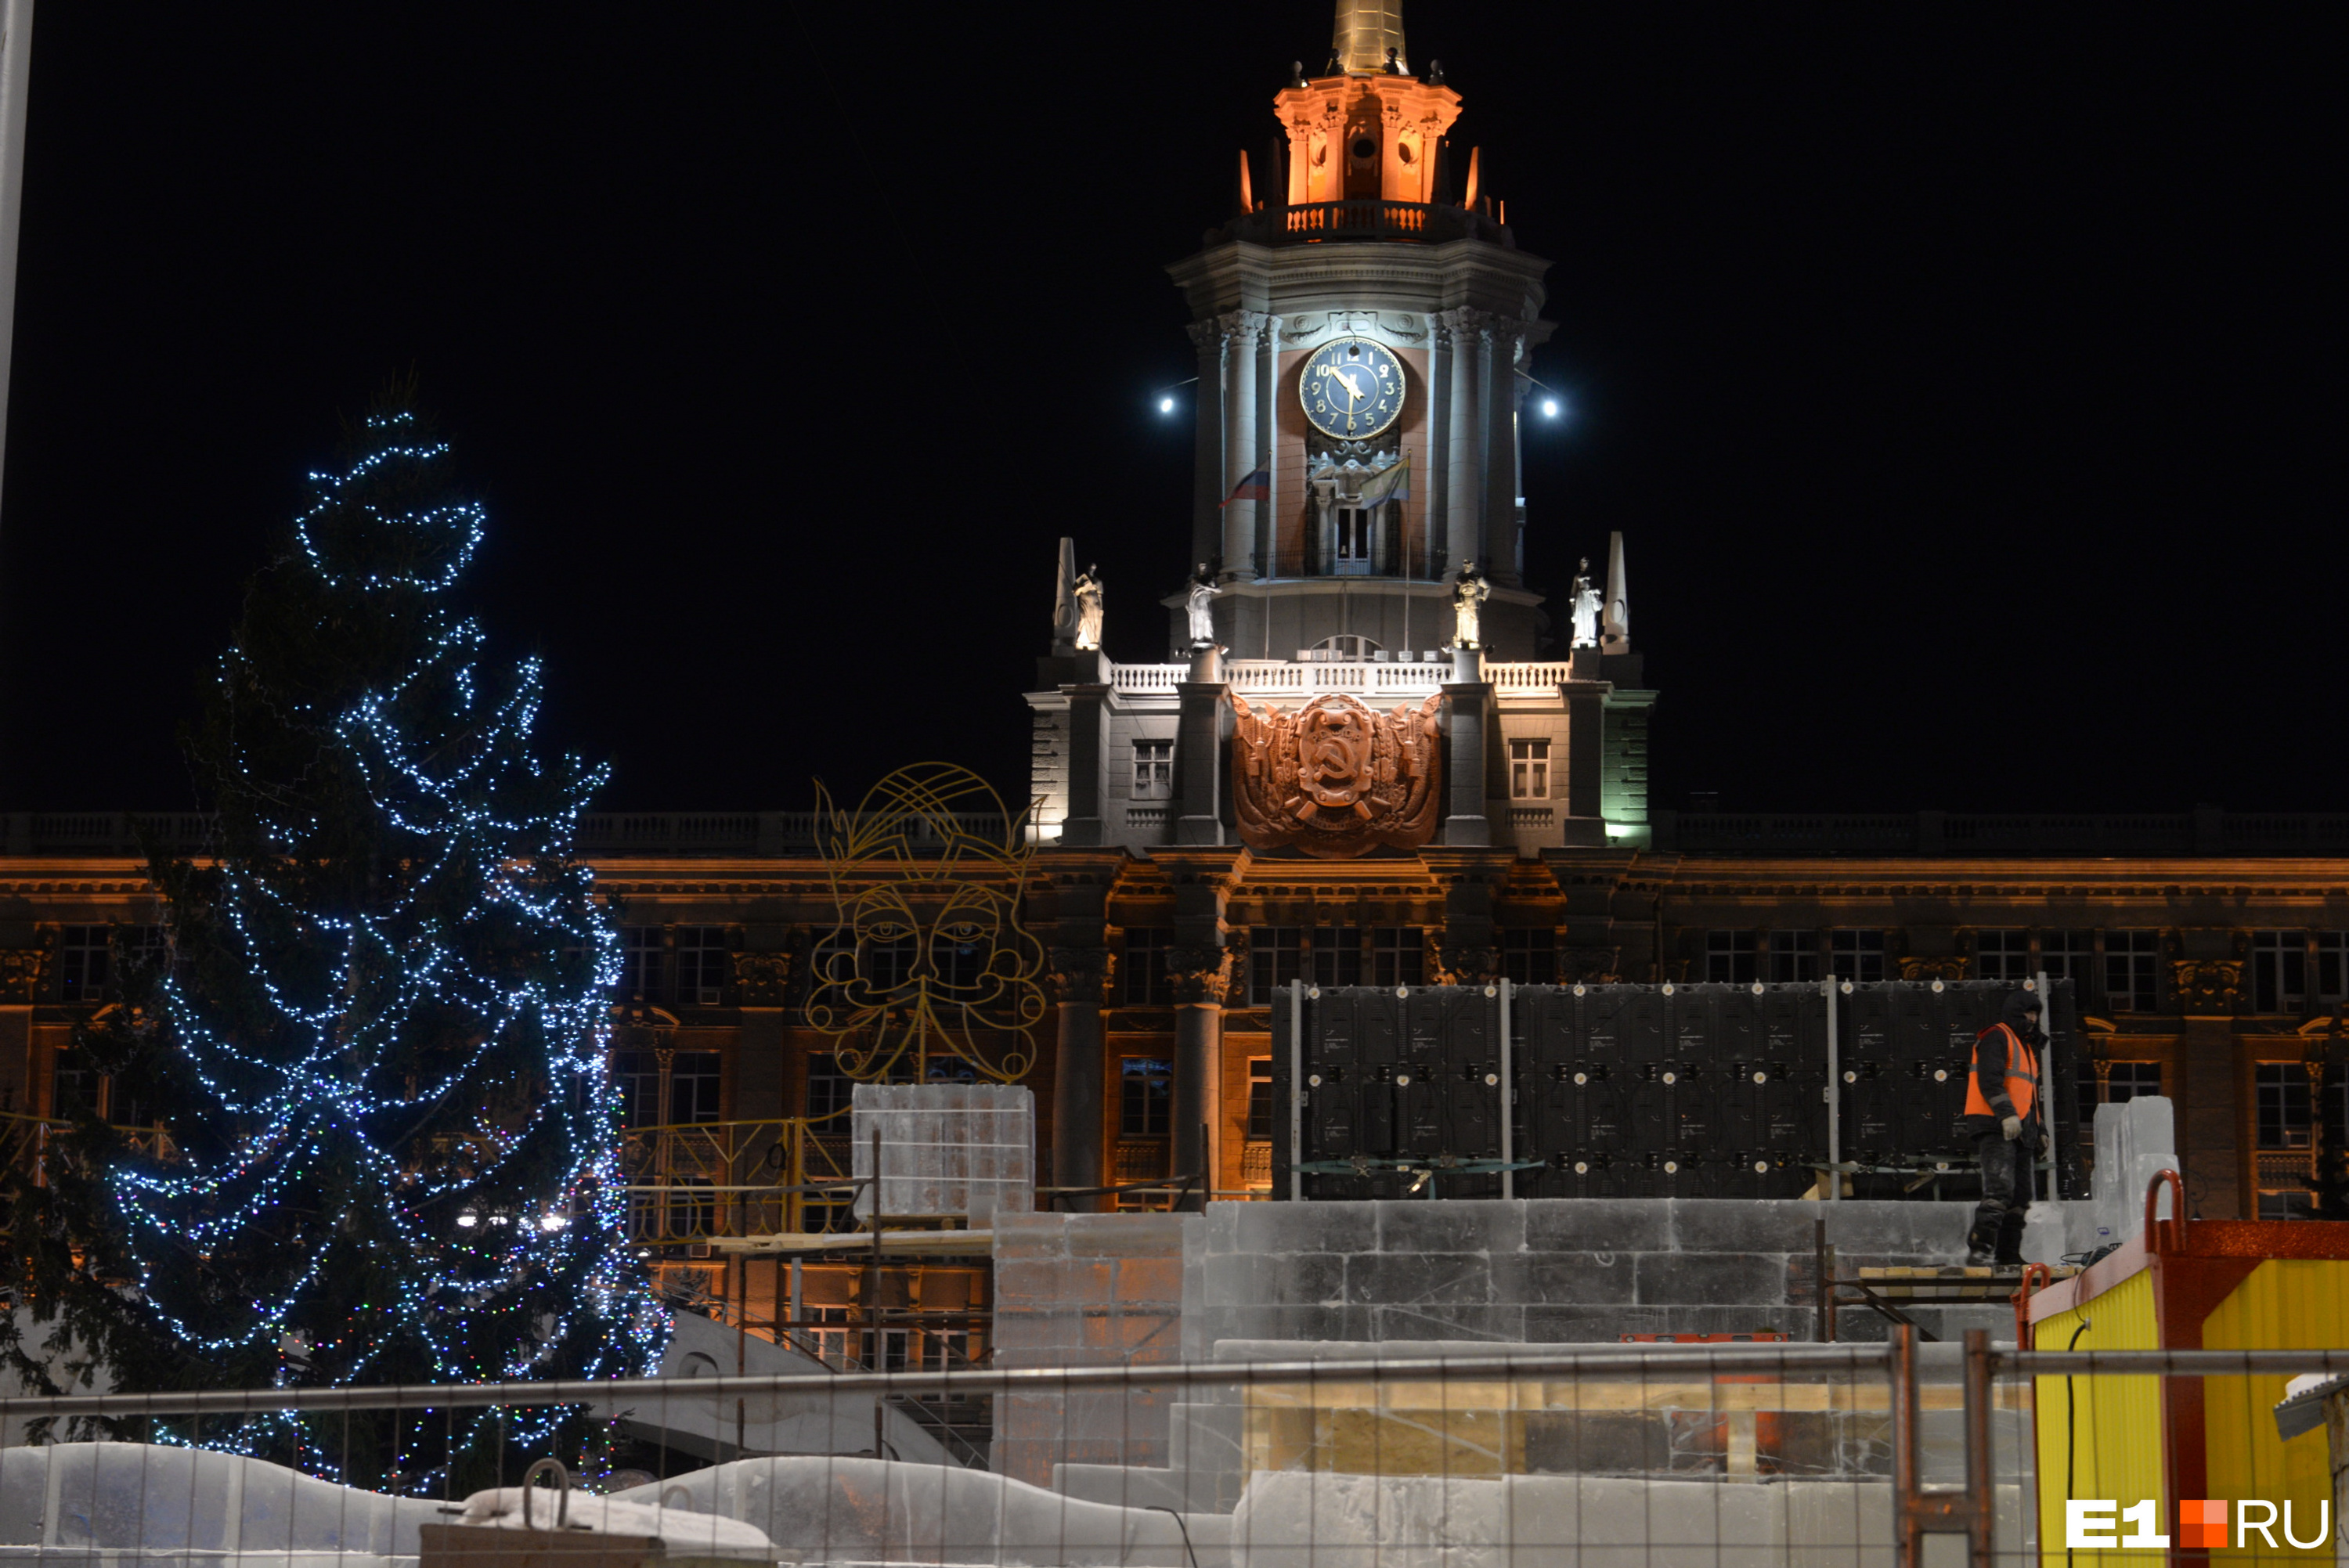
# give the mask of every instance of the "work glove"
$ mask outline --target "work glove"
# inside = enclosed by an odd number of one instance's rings
[[[2014,1141],[2020,1138],[2023,1124],[2020,1116],[2010,1115],[2002,1119],[2001,1127],[2003,1138],[2009,1141]]]

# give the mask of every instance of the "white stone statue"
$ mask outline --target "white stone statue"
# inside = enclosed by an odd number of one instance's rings
[[[1588,561],[1584,557],[1573,583],[1571,609],[1572,636],[1570,646],[1576,648],[1599,646],[1599,624],[1604,597],[1588,577]]]
[[[1103,617],[1102,583],[1096,565],[1089,565],[1086,571],[1076,577],[1071,586],[1076,607],[1075,646],[1079,651],[1094,651],[1100,649]]]
[[[1213,573],[1207,563],[1201,562],[1189,590],[1186,603],[1190,638],[1194,647],[1215,646],[1215,631],[1212,608],[1213,601],[1221,592],[1215,583]]]
[[[1462,649],[1480,649],[1480,607],[1490,595],[1491,588],[1472,562],[1463,567],[1454,593],[1455,618],[1454,647]]]

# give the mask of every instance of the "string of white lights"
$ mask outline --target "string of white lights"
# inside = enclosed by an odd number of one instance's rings
[[[273,788],[236,758],[266,853],[223,856],[211,913],[263,1017],[226,1019],[212,990],[175,969],[160,981],[159,1026],[200,1093],[172,1116],[231,1130],[222,1154],[185,1138],[181,1160],[119,1167],[112,1176],[146,1305],[194,1354],[274,1352],[283,1387],[423,1377],[435,1382],[641,1376],[657,1364],[669,1329],[625,1242],[617,1094],[608,1076],[609,995],[621,972],[620,942],[570,847],[602,769],[543,763],[533,747],[542,669],[524,660],[505,683],[483,681],[484,637],[450,597],[484,535],[477,503],[399,504],[433,492],[446,445],[416,441],[410,414],[369,419],[371,447],[342,475],[315,475],[316,501],[296,520],[301,562],[326,600],[350,599],[412,640],[416,655],[393,680],[325,712],[297,693],[259,688],[260,663],[240,645],[222,663],[233,700],[264,701],[321,744],[316,770],[373,811],[372,875],[340,905],[314,897],[333,854],[312,794]],[[298,1417],[264,1414],[201,1432],[202,1446],[246,1452],[297,1450],[296,1464],[335,1476],[341,1458],[311,1439]],[[504,1412],[509,1438],[543,1442],[566,1417],[562,1409]],[[222,1252],[269,1263],[237,1278],[203,1266]],[[453,1453],[491,1412],[450,1414]]]

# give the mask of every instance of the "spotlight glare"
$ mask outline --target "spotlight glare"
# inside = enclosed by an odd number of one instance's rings
[[[1560,413],[1560,404],[1556,398],[1545,399],[1543,406],[1543,412],[1547,418],[1557,418]]]
[[[567,1217],[558,1212],[549,1212],[542,1216],[539,1223],[542,1231],[549,1233],[562,1231],[568,1223]]]
[[[1160,413],[1172,413],[1175,407],[1175,400],[1170,396],[1165,396],[1161,398],[1159,405]]]

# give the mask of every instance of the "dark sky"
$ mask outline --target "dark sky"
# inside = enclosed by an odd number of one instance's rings
[[[493,640],[548,655],[550,739],[616,763],[605,805],[687,809],[804,805],[813,775],[854,789],[896,763],[946,758],[1022,787],[1031,661],[1046,643],[1054,540],[1070,532],[1108,574],[1112,655],[1156,657],[1188,531],[1187,419],[1160,420],[1150,393],[1193,373],[1182,305],[1162,270],[1228,215],[1235,149],[1262,150],[1288,61],[1327,55],[1327,3],[994,6],[174,5],[72,0],[38,13],[0,566],[0,807],[165,808],[191,803],[173,732],[340,419],[413,366],[493,519],[478,593]],[[1441,57],[1522,244],[1555,262],[1540,378],[1570,390],[1573,419],[1528,441],[1532,574],[1553,591],[1620,528],[1657,710],[1657,792],[1769,809],[2338,809],[2344,802],[2343,334],[2337,45],[2324,7],[1826,8],[1413,4],[1412,54]]]

